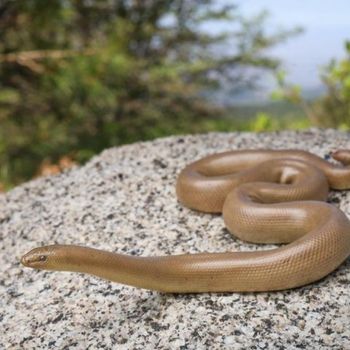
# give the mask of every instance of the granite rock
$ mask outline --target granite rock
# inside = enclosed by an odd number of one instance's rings
[[[52,243],[85,245],[106,250],[146,256],[152,255],[263,249],[257,245],[244,243],[235,238],[225,229],[221,216],[198,213],[182,207],[176,200],[174,187],[177,174],[186,164],[207,154],[232,149],[263,148],[295,148],[304,149],[324,157],[337,148],[350,148],[350,133],[331,130],[311,129],[303,132],[286,131],[271,133],[213,133],[202,135],[171,137],[106,150],[85,165],[55,176],[40,178],[22,185],[0,196],[0,323],[1,329],[0,348],[9,349],[198,349],[350,349],[350,259],[328,277],[314,284],[293,290],[270,293],[164,294],[116,284],[87,275],[64,272],[47,272],[23,268],[19,262],[20,256],[34,247]],[[341,208],[350,218],[350,191],[330,193],[329,201]],[[268,245],[263,250],[274,246]]]

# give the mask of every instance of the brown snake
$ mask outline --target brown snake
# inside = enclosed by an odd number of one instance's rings
[[[178,293],[232,291],[274,291],[302,286],[321,279],[336,269],[350,254],[350,222],[342,211],[325,202],[330,187],[339,190],[350,188],[350,150],[339,150],[331,156],[342,164],[332,164],[308,152],[296,150],[275,151],[271,150],[248,150],[244,151],[231,151],[208,156],[187,166],[179,175],[176,188],[179,201],[189,208],[211,213],[222,213],[227,228],[236,236],[245,241],[260,243],[288,243],[280,247],[270,250],[242,252],[207,253],[149,257],[139,257],[108,252],[85,247],[69,245],[55,245],[36,248],[22,257],[22,264],[39,269],[73,271],[87,273],[120,283],[153,290]]]

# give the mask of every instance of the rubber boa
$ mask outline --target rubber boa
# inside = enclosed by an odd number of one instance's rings
[[[22,265],[38,269],[87,273],[123,284],[164,292],[178,293],[275,291],[299,287],[316,281],[328,275],[344,262],[350,254],[350,222],[344,213],[334,206],[325,202],[330,188],[338,190],[350,189],[350,150],[339,150],[330,155],[340,163],[334,164],[308,152],[299,150],[238,150],[210,155],[188,165],[178,175],[176,186],[177,198],[181,204],[195,210],[211,213],[222,213],[225,224],[229,231],[242,240],[257,243],[277,243],[284,244],[272,250],[241,252],[207,253],[144,257],[108,252],[86,247],[70,245],[52,245],[35,248],[21,258]]]

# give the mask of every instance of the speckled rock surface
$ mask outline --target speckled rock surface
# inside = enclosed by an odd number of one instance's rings
[[[106,150],[84,166],[54,177],[42,178],[25,184],[0,197],[0,348],[10,349],[112,349],[350,349],[350,258],[335,272],[322,281],[306,287],[278,293],[240,294],[236,293],[187,295],[167,295],[115,284],[86,275],[61,272],[44,272],[23,268],[19,263],[20,256],[33,247],[53,243],[86,245],[107,250],[140,255],[175,254],[193,252],[259,249],[256,245],[243,243],[233,237],[224,227],[222,217],[190,211],[177,203],[174,187],[177,174],[186,164],[209,153],[233,149],[258,148],[297,148],[309,150],[323,157],[336,148],[350,148],[350,134],[329,130],[323,131],[315,129],[303,132],[285,132],[261,134],[241,133],[215,133],[197,136],[173,137]],[[330,193],[330,201],[341,208],[350,218],[350,192]]]

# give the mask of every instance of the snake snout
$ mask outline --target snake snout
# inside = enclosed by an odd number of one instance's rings
[[[27,253],[21,258],[21,262],[24,266],[29,267],[34,267],[38,268],[46,262],[48,258],[48,255],[44,252],[40,251],[40,248],[36,248]]]

